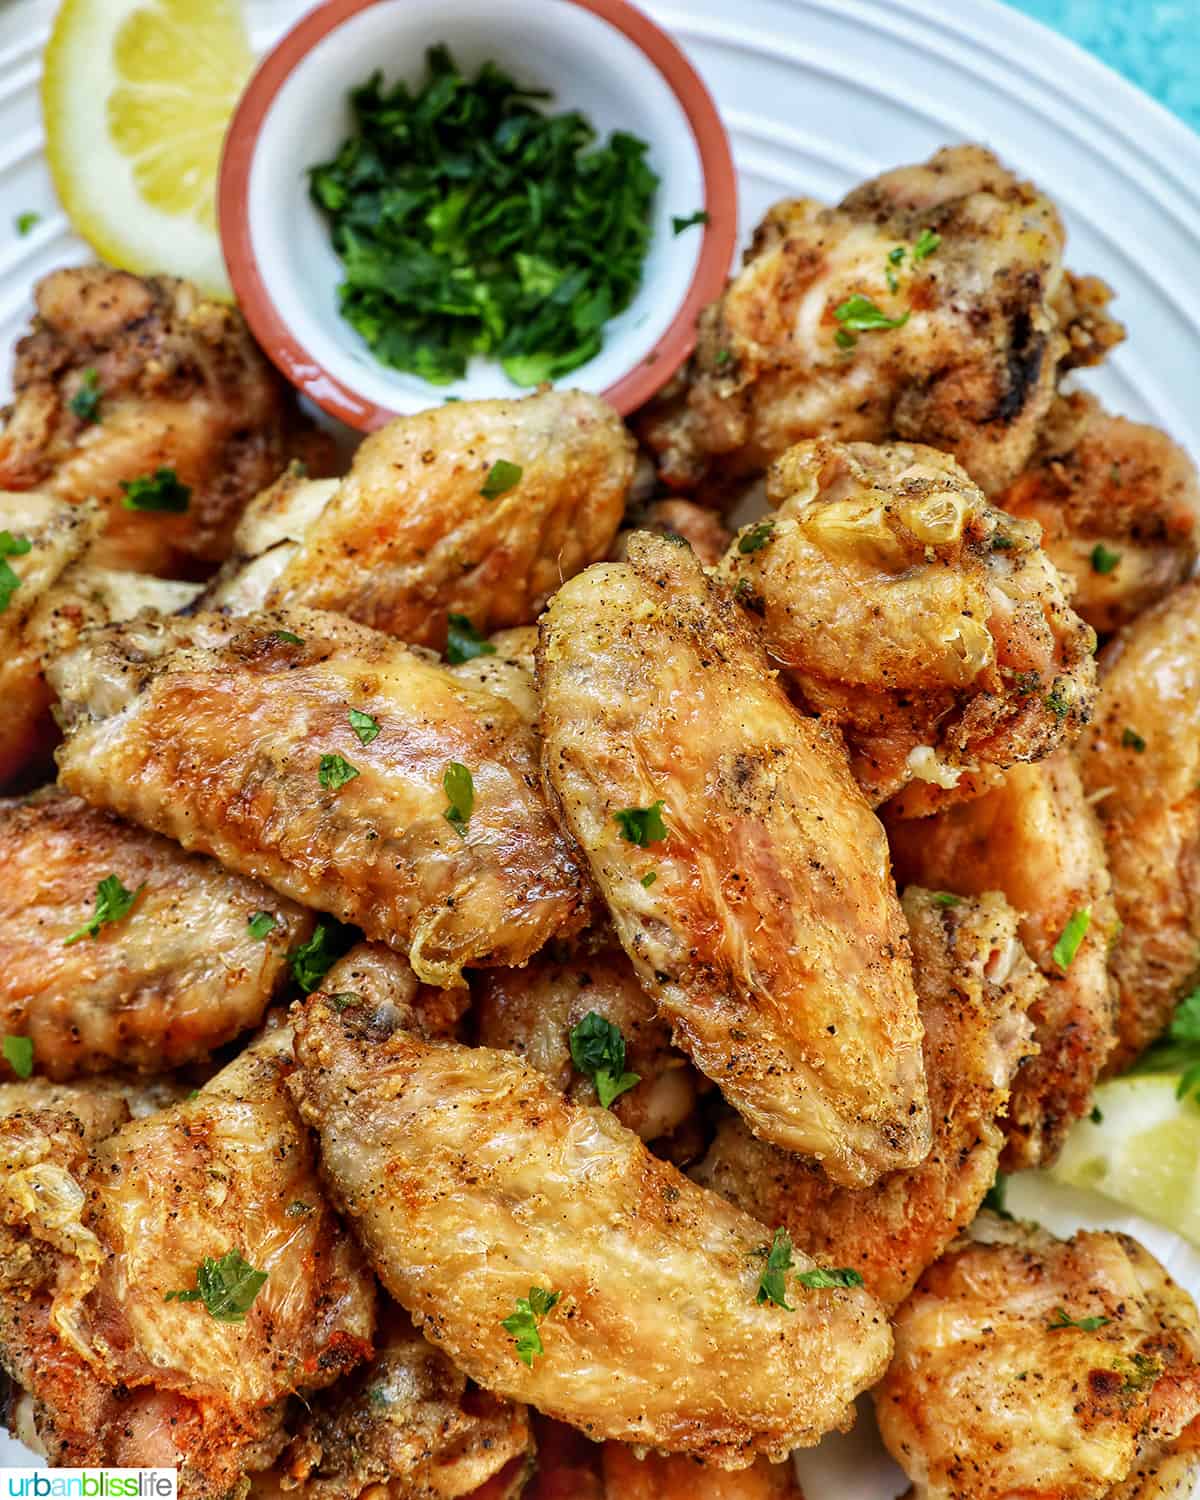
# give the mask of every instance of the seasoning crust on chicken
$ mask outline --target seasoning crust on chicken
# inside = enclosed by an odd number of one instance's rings
[[[296,1011],[298,1071],[291,1081],[304,1118],[319,1135],[325,1177],[385,1287],[462,1371],[491,1391],[577,1425],[589,1435],[700,1455],[720,1467],[745,1468],[762,1452],[775,1459],[849,1421],[852,1397],[877,1379],[889,1356],[890,1333],[879,1305],[862,1289],[808,1292],[797,1286],[795,1312],[755,1300],[769,1230],[656,1159],[609,1111],[570,1104],[537,1073],[508,1052],[423,1042],[395,1026],[397,1017],[362,1006],[335,1008],[316,996]],[[518,1315],[522,1298],[538,1323],[527,1365],[504,1321]]]
[[[640,533],[629,539],[627,564],[597,564],[557,592],[542,622],[538,665],[544,774],[567,826],[587,858],[622,945],[677,1042],[764,1139],[816,1157],[834,1180],[865,1185],[887,1170],[921,1160],[929,1148],[929,1121],[920,1056],[920,1028],[903,919],[892,883],[885,836],[852,779],[837,735],[794,710],[768,667],[765,653],[728,591],[706,578],[687,545]]]
[[[461,985],[461,965],[520,964],[556,933],[572,931],[582,921],[583,876],[539,793],[534,732],[509,703],[460,681],[439,665],[389,637],[325,612],[297,610],[232,619],[210,614],[166,621],[148,620],[92,631],[50,669],[69,734],[59,758],[61,783],[92,801],[258,879],[281,893],[362,927],[366,934],[408,954],[419,977],[433,984]],[[470,808],[460,799],[470,775]]]

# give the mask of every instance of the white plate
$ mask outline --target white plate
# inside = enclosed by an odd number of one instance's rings
[[[1129,327],[1129,341],[1086,383],[1117,411],[1163,426],[1200,457],[1200,136],[1083,51],[994,0],[651,0],[644,8],[680,39],[712,89],[730,130],[740,179],[740,214],[745,235],[773,200],[796,193],[834,200],[857,181],[889,166],[922,159],[945,142],[983,141],[1049,192],[1063,211],[1070,232],[1069,263],[1076,269],[1101,275],[1120,291],[1116,311]],[[72,236],[56,204],[42,154],[36,78],[54,0],[8,0],[0,10],[0,248],[0,347],[9,348],[28,321],[32,281],[52,267],[85,259],[88,248]],[[1018,1179],[1011,1188],[1012,1206],[1064,1234],[1080,1226],[1119,1228],[1139,1236],[1193,1294],[1200,1297],[1200,1253],[1160,1227],[1117,1211],[1097,1197]],[[866,1401],[858,1430],[800,1457],[809,1500],[891,1500],[905,1487],[901,1474],[880,1451]],[[307,6],[288,0],[246,0],[254,44],[267,47]],[[10,226],[18,212],[40,210],[43,222],[23,241]],[[0,1468],[26,1462],[25,1450],[0,1433]]]

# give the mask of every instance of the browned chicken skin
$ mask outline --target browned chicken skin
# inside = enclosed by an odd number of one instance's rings
[[[227,555],[240,509],[295,456],[326,472],[334,454],[330,442],[300,417],[293,395],[257,348],[236,309],[204,299],[192,285],[166,276],[144,279],[100,265],[54,271],[36,287],[37,314],[32,332],[18,344],[14,383],[16,396],[0,435],[0,487],[18,490],[38,488],[69,502],[98,498],[106,512],[106,532],[92,559],[98,565],[193,577]],[[192,491],[186,514],[125,510],[121,485],[162,468],[171,468]],[[100,402],[95,422],[73,412],[71,402],[92,380]]]
[[[645,415],[640,430],[668,485],[719,500],[743,477],[759,473],[798,440],[821,436],[848,441],[908,440],[948,450],[989,494],[1009,485],[1028,461],[1062,369],[1099,359],[1124,333],[1103,311],[1109,293],[1099,282],[1073,280],[1061,265],[1065,233],[1055,207],[1030,184],[1021,182],[979,145],[943,148],[925,164],[898,168],[860,186],[832,210],[810,200],[783,201],[769,211],[724,296],[701,315],[697,352],[686,372]],[[859,298],[899,327],[862,327],[835,315],[856,305]]]

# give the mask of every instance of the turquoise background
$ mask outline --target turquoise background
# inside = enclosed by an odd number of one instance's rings
[[[1160,101],[1196,129],[1200,131],[1200,0],[1009,0],[1016,7],[1076,41]]]

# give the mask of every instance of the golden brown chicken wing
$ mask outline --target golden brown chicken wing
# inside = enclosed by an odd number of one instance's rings
[[[1165,1028],[1175,1004],[1200,972],[1200,579],[1181,586],[1119,633],[1101,657],[1101,686],[1094,723],[1078,747],[1081,778],[1100,820],[1121,932],[1110,959],[1117,994],[1117,1045],[1108,1062],[1108,1072],[1119,1072]]]
[[[294,1087],[304,1119],[318,1132],[325,1178],[352,1222],[384,1285],[461,1370],[489,1390],[573,1423],[592,1435],[699,1454],[721,1467],[745,1467],[760,1453],[776,1458],[849,1420],[852,1396],[876,1379],[887,1358],[890,1335],[881,1308],[863,1289],[808,1290],[797,1282],[788,1310],[756,1297],[770,1231],[658,1160],[607,1110],[570,1104],[537,1073],[508,1052],[424,1042],[395,1027],[396,1017],[365,1006],[336,1007],[315,996],[298,1013]]]
[[[16,397],[0,432],[0,486],[15,490],[40,488],[65,501],[99,500],[105,509],[106,531],[92,558],[97,565],[194,577],[227,554],[237,516],[250,497],[271,482],[292,456],[326,472],[333,457],[332,445],[302,417],[286,384],[262,356],[236,309],[204,299],[191,284],[166,277],[144,279],[100,265],[54,271],[37,285],[34,330],[18,344],[14,382]],[[191,493],[185,499],[174,489],[169,509],[127,508],[124,486],[166,468]]]
[[[1064,229],[1054,206],[1029,183],[1019,181],[984,148],[965,145],[941,150],[927,163],[893,170],[859,187],[834,210],[805,199],[780,202],[768,212],[725,295],[701,314],[698,348],[685,374],[643,419],[642,437],[659,458],[660,476],[672,486],[719,498],[738,479],[760,472],[798,440],[823,436],[849,441],[909,440],[948,450],[989,494],[1013,481],[1029,458],[1062,369],[1096,360],[1124,334],[1103,312],[1108,290],[1095,281],[1074,282],[1062,271]]]
[[[1057,568],[1075,584],[1071,605],[1097,632],[1108,633],[1124,625],[1190,575],[1200,552],[1200,482],[1190,456],[1159,429],[1107,413],[1093,396],[1078,392],[1058,398],[1039,434],[1037,450],[1029,467],[996,501],[1006,512],[1041,524],[1044,548]]]
[[[461,682],[439,665],[391,638],[325,612],[300,610],[232,619],[213,614],[95,629],[49,669],[70,737],[58,754],[63,785],[299,900],[361,926],[368,935],[408,953],[419,976],[430,983],[461,985],[461,965],[521,964],[550,937],[580,924],[584,877],[539,793],[534,732],[508,702]]]
[[[288,950],[309,938],[314,924],[309,914],[254,880],[236,875],[63,792],[49,791],[27,800],[0,800],[0,844],[5,856],[5,880],[0,886],[0,1032],[31,1039],[35,1070],[57,1080],[121,1067],[156,1072],[199,1060],[259,1021],[286,975]]]
[[[934,1130],[932,1150],[919,1166],[891,1173],[866,1190],[834,1187],[808,1163],[755,1139],[735,1115],[723,1120],[706,1157],[690,1174],[763,1222],[786,1227],[795,1243],[822,1261],[859,1270],[869,1288],[890,1312],[904,1300],[921,1274],[974,1216],[995,1178],[1004,1138],[1000,1126],[1012,1077],[1030,1049],[1031,1028],[1025,1014],[1045,986],[1017,938],[1018,915],[996,894],[947,906],[937,894],[910,887],[902,900],[912,936],[914,975],[925,1029],[924,1056]]]
[[[1007,1500],[1036,1495],[1041,1500],[1107,1500],[1153,1492],[1137,1474],[1156,1462],[1200,1411],[1200,1333],[1195,1306],[1147,1251],[1125,1235],[1081,1232],[1065,1243],[1031,1225],[1003,1226],[986,1214],[980,1222],[982,1241],[964,1240],[930,1269],[896,1318],[896,1353],[890,1369],[874,1393],[880,1429],[888,1449],[914,1482],[914,1500]]]
[[[369,1353],[373,1319],[373,1281],[321,1196],[314,1152],[282,1078],[291,1056],[291,1034],[285,1027],[266,1034],[190,1099],[123,1126],[93,1146],[87,1161],[55,1159],[52,1150],[2,1177],[4,1236],[0,1246],[0,1356],[10,1377],[28,1392],[22,1434],[33,1436],[54,1464],[178,1464],[183,1496],[224,1497],[248,1470],[267,1467],[287,1440],[281,1423],[286,1395],[323,1388]]]
[[[1048,1164],[1056,1157],[1071,1123],[1092,1109],[1092,1089],[1116,1041],[1115,993],[1108,971],[1108,952],[1119,928],[1099,827],[1070,751],[1060,751],[1040,763],[1011,769],[997,788],[927,819],[890,819],[887,824],[897,881],[918,883],[966,896],[1000,889],[1021,914],[1020,939],[1046,979],[1030,1010],[1038,1054],[1025,1060],[1015,1077],[1003,1127],[1007,1140],[1003,1160],[1005,1171]],[[1073,928],[1087,923],[1070,956],[1060,942]]]
[[[619,533],[610,552],[610,560],[625,561],[625,544],[634,532],[643,530],[671,537],[680,537],[688,542],[705,568],[714,568],[719,564],[733,537],[714,510],[681,498],[659,500],[631,508],[626,517],[626,529]]]
[[[743,529],[722,563],[721,574],[747,608],[760,618],[771,659],[782,666],[806,706],[838,723],[846,738],[855,775],[873,803],[917,780],[922,796],[938,802],[963,792],[963,773],[1038,759],[1075,735],[1088,718],[1095,689],[1094,632],[1072,612],[1062,580],[1039,547],[1036,529],[993,508],[952,458],[931,449],[902,445],[839,444],[822,440],[796,445],[769,471],[768,492],[778,514]]]
[[[596,565],[557,592],[543,620],[538,664],[544,775],[608,905],[619,938],[675,1039],[763,1138],[815,1157],[835,1180],[864,1185],[885,1171],[922,1160],[930,1144],[918,1021],[903,919],[892,884],[885,837],[852,779],[837,735],[794,711],[768,667],[766,655],[728,591],[706,578],[687,545],[639,532],[628,542],[628,563]]]

